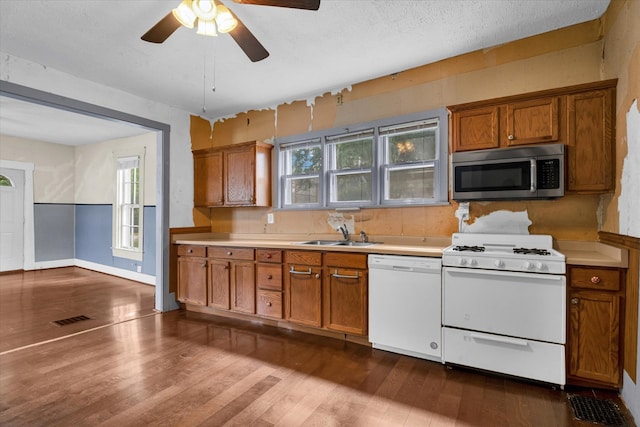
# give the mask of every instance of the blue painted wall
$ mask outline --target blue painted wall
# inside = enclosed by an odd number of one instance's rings
[[[75,204],[39,204],[34,204],[34,231],[35,253],[35,261],[40,262],[67,259],[73,259],[75,251],[74,245],[75,237],[74,228]]]
[[[142,273],[155,276],[155,244],[156,240],[155,225],[155,206],[145,206],[143,211],[144,217],[144,250],[142,262],[113,256],[111,251],[112,241],[112,205],[90,205],[71,205],[76,212],[68,216],[76,221],[69,235],[75,235],[75,256],[62,256],[58,255],[55,259],[75,258],[99,264],[132,271],[136,271],[138,265],[142,266]],[[39,233],[36,226],[36,235]]]
[[[76,258],[83,260],[127,270],[135,271],[138,265],[142,265],[142,273],[155,276],[155,206],[145,206],[143,211],[144,219],[143,262],[113,256],[111,251],[112,241],[112,205],[108,205],[76,205],[76,222],[75,226],[76,246]]]

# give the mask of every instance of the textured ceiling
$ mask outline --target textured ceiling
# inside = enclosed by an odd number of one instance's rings
[[[255,63],[250,62],[230,36],[223,34],[215,38],[199,36],[192,30],[181,28],[162,44],[157,45],[141,41],[140,36],[173,8],[180,1],[118,0],[0,0],[0,51],[143,97],[213,119],[252,109],[265,108],[294,100],[307,99],[363,81],[468,52],[493,46],[601,17],[610,0],[322,0],[318,12],[225,2],[271,53],[268,59]]]

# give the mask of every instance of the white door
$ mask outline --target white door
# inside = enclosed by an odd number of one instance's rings
[[[25,182],[24,171],[15,169],[5,168],[0,168],[0,271],[22,270],[24,266],[24,188]]]

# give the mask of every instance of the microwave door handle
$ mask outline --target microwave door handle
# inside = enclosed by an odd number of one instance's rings
[[[537,163],[536,159],[530,159],[530,190],[531,194],[536,192],[537,182]]]

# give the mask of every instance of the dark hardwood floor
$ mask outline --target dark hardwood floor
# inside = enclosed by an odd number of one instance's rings
[[[358,344],[271,327],[256,323],[179,311],[146,315],[64,338],[0,353],[0,426],[198,426],[236,425],[241,426],[551,426],[592,426],[574,419],[564,391],[554,390],[547,386],[457,368],[449,369],[441,364],[372,349]],[[87,308],[81,304],[60,312],[78,314],[77,308]],[[614,393],[596,392],[600,396],[619,401]],[[22,311],[34,310],[37,306],[22,303]],[[39,335],[24,326],[21,333]],[[22,314],[29,321],[39,315]]]

